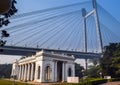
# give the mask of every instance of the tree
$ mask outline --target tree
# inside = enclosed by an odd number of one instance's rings
[[[113,54],[112,61],[112,65],[111,66],[114,70],[114,77],[120,77],[120,44],[119,42],[116,46],[116,49]]]
[[[18,3],[14,0],[0,0],[0,16],[3,16],[1,17],[0,18],[0,26],[1,28],[4,24],[6,26],[10,23],[9,18],[10,17],[14,15],[17,11],[16,6],[15,8],[15,4]]]
[[[12,64],[0,64],[0,78],[4,77],[5,78],[10,78],[12,68]]]
[[[92,66],[88,69],[85,71],[85,75],[91,78],[97,78],[102,76],[100,74],[101,70],[99,65],[95,66]]]
[[[0,27],[1,29],[4,24],[6,26],[10,23],[9,18],[9,17],[13,16],[17,11],[16,6],[15,8],[15,4],[18,3],[14,0],[0,0]],[[0,42],[0,47],[5,45],[6,43],[5,39],[4,41],[3,38],[8,37],[9,37],[9,35],[6,30],[1,30],[3,31],[0,30],[1,31],[0,34],[1,32],[0,39],[1,37]],[[3,50],[4,49],[0,49],[1,53]]]
[[[109,46],[105,46],[105,50],[103,56],[100,60],[100,67],[101,65],[103,75],[107,75],[106,76],[108,75],[112,77],[118,77],[116,78],[120,77],[120,43],[110,43],[110,45]]]
[[[95,66],[97,66],[99,63],[99,58],[92,58],[94,59],[89,59],[90,64],[91,63]]]
[[[79,78],[83,77],[82,69],[83,70],[84,70],[83,66],[82,66],[79,64],[75,63],[75,76],[79,77]]]

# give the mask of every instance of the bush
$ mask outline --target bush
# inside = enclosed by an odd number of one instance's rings
[[[100,84],[105,83],[109,80],[106,79],[94,79],[96,80],[91,80],[87,83],[89,83],[89,85],[96,85]]]
[[[105,79],[101,79],[101,78],[96,79],[92,78],[92,79],[85,80],[84,82],[76,83],[68,83],[56,84],[53,85],[86,85],[87,82],[88,84],[89,85],[96,85],[100,84],[105,83],[109,80]]]

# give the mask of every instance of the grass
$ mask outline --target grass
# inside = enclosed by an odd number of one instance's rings
[[[33,84],[24,83],[16,82],[7,80],[1,79],[0,80],[0,85],[31,85]]]
[[[20,82],[16,82],[12,80],[10,80],[0,79],[0,85],[34,85],[32,84],[25,83],[23,82],[24,83]],[[99,78],[88,78],[88,80],[87,80],[89,83],[89,85],[96,85],[107,82],[107,80]],[[52,85],[86,85],[86,80],[82,81],[84,82],[76,83],[56,83]],[[40,84],[39,83],[39,85],[40,85]]]

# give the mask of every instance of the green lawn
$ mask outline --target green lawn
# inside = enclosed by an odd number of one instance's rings
[[[32,85],[30,84],[17,82],[6,80],[0,79],[0,85]]]

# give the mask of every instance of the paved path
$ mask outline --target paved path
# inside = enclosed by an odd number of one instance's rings
[[[100,85],[120,85],[120,81],[115,81],[117,82],[111,82],[103,84]]]

